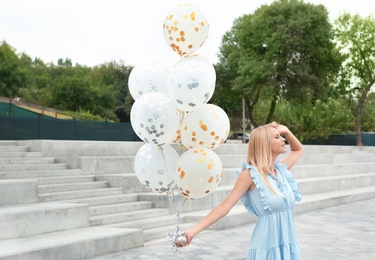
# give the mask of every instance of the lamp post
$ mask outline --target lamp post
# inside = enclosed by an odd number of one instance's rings
[[[242,133],[243,131],[242,143],[246,143],[246,134],[245,136],[246,130],[247,122],[245,114],[245,100],[243,96],[242,101]]]

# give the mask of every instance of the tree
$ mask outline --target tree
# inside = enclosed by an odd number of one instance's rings
[[[24,71],[22,69],[20,61],[18,56],[13,48],[4,41],[0,44],[0,96],[4,96],[9,98],[13,98],[17,96],[19,90],[24,84],[26,76]]]
[[[72,60],[68,58],[65,59],[65,60],[61,58],[59,58],[57,64],[59,66],[65,66],[72,67]]]
[[[335,22],[335,32],[338,48],[345,58],[345,60],[341,69],[340,78],[341,87],[354,99],[357,105],[355,110],[356,124],[357,145],[362,147],[361,128],[361,119],[364,107],[367,97],[374,85],[375,81],[375,19],[371,16],[363,18],[358,15],[351,15],[347,13],[343,13]]]
[[[375,93],[373,92],[371,93],[369,93],[366,103],[363,110],[363,113],[361,121],[361,129],[366,132],[375,132]]]
[[[242,100],[241,93],[235,91],[231,89],[231,80],[233,77],[230,71],[227,67],[220,63],[214,65],[216,73],[216,81],[215,90],[213,95],[209,102],[217,105],[222,108],[226,112],[230,119],[231,129],[242,129],[242,106],[239,106],[239,104],[242,104]]]
[[[325,98],[329,92],[329,83],[332,77],[337,71],[340,64],[339,59],[334,47],[332,28],[328,17],[328,13],[324,6],[311,4],[296,0],[280,0],[268,5],[263,5],[252,14],[247,14],[236,19],[232,28],[223,37],[219,57],[219,63],[226,67],[232,76],[231,89],[242,95],[246,102],[247,112],[253,125],[257,127],[258,123],[253,114],[255,108],[259,100],[267,100],[269,104],[268,114],[265,123],[272,121],[277,102],[284,100],[289,100],[300,103],[311,102],[319,98]]]
[[[128,81],[129,75],[133,67],[127,66],[122,62],[111,61],[111,62],[94,67],[90,73],[89,77],[92,83],[105,85],[108,86],[110,85],[112,90],[115,97],[114,105],[115,105],[114,111],[120,122],[128,122],[130,119],[130,109],[134,101],[131,97],[128,88]],[[127,110],[129,107],[129,111]]]
[[[349,130],[354,128],[353,116],[351,112],[351,108],[345,104],[346,100],[343,98],[329,98],[325,101],[317,99],[314,104],[311,103],[299,104],[288,102],[283,102],[275,113],[275,117],[277,117],[277,121],[284,122],[288,122],[289,126],[294,133],[295,131],[301,141],[317,139],[318,138],[327,138],[331,135],[337,134],[341,134],[344,132],[350,132]]]

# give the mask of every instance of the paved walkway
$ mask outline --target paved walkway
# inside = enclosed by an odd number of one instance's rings
[[[375,259],[375,199],[370,199],[353,203],[318,210],[306,213],[299,214],[295,216],[295,222],[303,260],[343,260],[347,259],[360,260],[370,260]],[[237,260],[245,258],[254,224],[250,224],[242,226],[218,231],[205,231],[195,237],[190,246],[182,249],[186,260]],[[165,241],[140,248],[133,249],[105,256],[93,258],[90,260],[137,260],[141,259],[152,260],[184,259],[174,253],[170,248],[170,242],[166,238]]]

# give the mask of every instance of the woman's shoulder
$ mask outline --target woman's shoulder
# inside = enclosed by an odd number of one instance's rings
[[[290,171],[287,169],[287,165],[285,164],[280,161],[276,161],[275,163],[275,167],[276,167],[281,170],[286,171]]]
[[[242,165],[242,170],[239,172],[241,173],[245,171],[246,172],[248,172],[253,179],[258,177],[259,175],[259,174],[256,167],[246,162],[245,161]]]
[[[248,164],[250,163],[244,162],[242,165],[242,171],[247,169],[248,170],[252,171],[253,169],[253,171],[257,171],[255,166]]]

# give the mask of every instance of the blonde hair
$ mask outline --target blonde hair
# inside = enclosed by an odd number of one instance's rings
[[[257,168],[258,171],[261,177],[271,191],[276,194],[275,190],[272,187],[270,183],[267,178],[267,173],[271,173],[273,171],[273,167],[274,163],[272,159],[271,138],[272,138],[270,128],[275,128],[279,125],[275,122],[261,126],[255,129],[251,132],[248,146],[248,150],[247,163]]]

